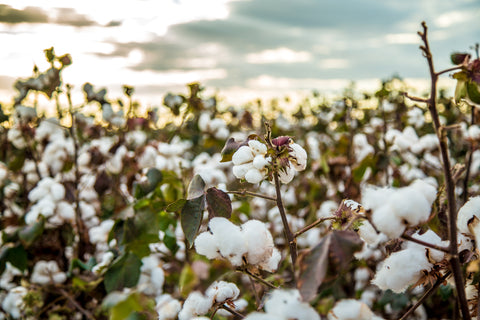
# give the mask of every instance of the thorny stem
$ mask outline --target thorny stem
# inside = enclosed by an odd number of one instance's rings
[[[234,194],[242,196],[249,196],[261,198],[273,201],[277,201],[277,199],[273,197],[268,196],[252,192],[246,190],[242,190],[240,191],[227,191],[226,193],[230,194]]]
[[[296,232],[294,235],[295,238],[299,237],[299,236],[313,228],[327,220],[335,220],[338,218],[334,216],[330,217],[325,217],[317,219],[316,221],[309,225]]]
[[[424,45],[419,47],[428,63],[431,81],[430,97],[425,101],[431,114],[437,136],[439,140],[440,150],[442,158],[447,197],[448,215],[448,229],[450,242],[449,247],[450,260],[449,260],[454,277],[455,285],[462,314],[465,320],[471,320],[465,292],[463,275],[457,248],[457,231],[456,224],[457,216],[455,196],[455,187],[452,176],[448,151],[447,140],[445,133],[441,126],[437,109],[436,102],[437,84],[438,76],[444,72],[436,73],[434,67],[432,53],[431,53],[427,36],[427,27],[425,22],[422,23],[423,32],[418,32]]]
[[[432,244],[419,239],[413,237],[404,233],[401,237],[406,240],[417,243],[418,244],[434,249],[447,253],[451,252],[450,251],[449,247],[437,246],[439,245]]]
[[[427,290],[423,296],[398,320],[404,320],[408,318],[428,297],[433,293],[434,293],[437,288],[450,276],[450,272],[448,272],[442,277],[437,279],[437,280],[433,286]]]

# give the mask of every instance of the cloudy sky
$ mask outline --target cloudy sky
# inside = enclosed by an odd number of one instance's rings
[[[404,78],[419,79],[427,77],[427,66],[418,49],[419,41],[416,33],[420,28],[420,21],[425,20],[429,26],[431,45],[438,68],[449,67],[449,54],[455,50],[466,50],[480,40],[480,2],[476,0],[407,0],[395,1],[373,0],[123,0],[117,1],[15,0],[3,0],[0,4],[0,101],[8,102],[14,94],[12,86],[15,79],[30,76],[35,63],[43,70],[47,67],[42,50],[53,46],[58,54],[71,53],[74,63],[63,72],[65,81],[74,85],[79,96],[82,83],[91,82],[96,87],[107,87],[112,97],[119,96],[123,84],[134,85],[137,99],[148,104],[159,104],[166,92],[184,90],[186,82],[200,81],[204,86],[221,94],[246,99],[269,94],[280,96],[295,90],[339,91],[351,80],[366,86],[396,74]]]

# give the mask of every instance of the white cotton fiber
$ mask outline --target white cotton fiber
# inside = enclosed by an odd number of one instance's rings
[[[207,257],[209,259],[214,259],[220,257],[219,251],[217,243],[217,239],[214,236],[214,235],[209,232],[203,232],[197,236],[194,243],[195,245],[196,252]]]
[[[403,292],[411,285],[420,279],[422,270],[430,271],[433,265],[428,261],[425,250],[409,249],[405,249],[391,254],[380,266],[372,282],[374,284],[383,290],[391,289],[393,291],[398,293]]]
[[[476,196],[471,198],[462,206],[458,212],[457,221],[457,226],[460,232],[467,234],[471,234],[468,225],[470,221],[474,216],[480,219],[480,196]]]
[[[365,303],[352,299],[345,299],[337,302],[332,310],[328,313],[328,320],[371,320],[374,315],[373,313]]]

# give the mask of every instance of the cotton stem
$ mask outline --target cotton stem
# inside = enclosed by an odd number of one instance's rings
[[[457,242],[457,229],[456,225],[457,215],[455,193],[455,186],[452,175],[446,134],[441,125],[436,104],[437,84],[438,76],[444,72],[436,73],[434,67],[432,54],[429,45],[427,34],[427,27],[424,21],[422,24],[423,32],[418,32],[424,45],[420,47],[428,63],[431,81],[430,96],[425,102],[427,103],[439,141],[441,155],[443,163],[443,167],[447,197],[448,219],[448,230],[450,243],[449,248],[450,259],[449,260],[454,277],[455,285],[463,319],[467,320],[471,319],[465,292],[463,274],[458,253]]]

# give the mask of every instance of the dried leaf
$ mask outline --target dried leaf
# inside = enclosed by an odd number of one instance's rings
[[[232,207],[231,200],[227,193],[214,187],[207,189],[206,196],[207,205],[207,209],[209,213],[209,219],[216,217],[224,217],[228,219],[230,218],[232,211]]]
[[[197,233],[201,224],[202,219],[203,215],[203,211],[205,207],[205,195],[203,194],[198,197],[194,199],[187,200],[181,211],[181,225],[186,238],[188,242],[190,247],[192,246]]]
[[[224,147],[221,152],[222,158],[220,162],[227,162],[232,160],[233,155],[241,146],[248,145],[248,140],[241,142],[236,142],[234,138],[230,138],[226,143]]]
[[[363,243],[355,232],[351,231],[334,231],[324,237],[321,242],[306,255],[300,268],[300,275],[298,283],[298,288],[304,300],[309,301],[315,297],[318,289],[322,283],[324,283],[328,274],[334,274],[336,276],[349,265],[354,253],[362,248]]]

